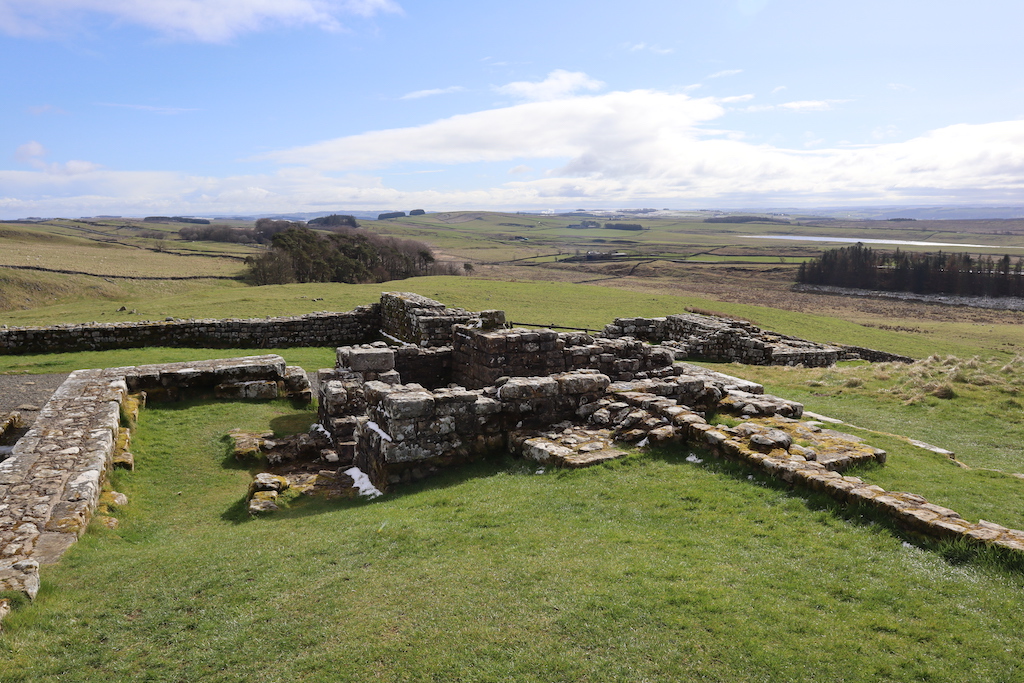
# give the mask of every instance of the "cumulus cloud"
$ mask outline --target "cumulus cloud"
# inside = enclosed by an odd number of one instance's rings
[[[614,155],[616,149],[633,150],[639,146],[648,147],[651,155],[658,155],[657,145],[686,134],[695,124],[722,116],[723,108],[710,98],[699,99],[653,91],[632,91],[527,103],[452,117],[420,126],[369,132],[293,149],[275,152],[259,157],[281,163],[332,171],[360,168],[383,168],[397,163],[420,162],[455,164],[488,161],[505,161],[523,158],[573,158],[584,154],[596,144]]]
[[[466,89],[461,86],[451,86],[446,88],[430,89],[420,90],[408,93],[400,97],[399,99],[406,100],[415,99],[464,91]]]
[[[24,143],[14,155],[30,170],[0,172],[0,213],[6,216],[181,213],[246,213],[417,205],[438,209],[570,207],[581,199],[594,206],[715,204],[725,206],[878,203],[1012,202],[1024,192],[1024,121],[951,125],[908,140],[875,142],[855,147],[822,147],[818,136],[808,135],[796,149],[751,143],[736,132],[713,127],[727,113],[720,100],[646,90],[640,90],[526,103],[456,116],[414,127],[373,131],[261,156],[282,165],[276,173],[218,178],[174,173],[121,172],[86,163],[46,164],[46,149],[36,141]],[[412,171],[491,162],[507,162],[502,181],[491,181],[488,174],[474,174],[461,189],[452,189],[452,173],[435,189],[424,189],[421,175],[404,190],[405,178],[388,170]],[[548,169],[545,173],[528,172],[527,167]]]
[[[582,72],[573,72],[559,69],[551,72],[545,80],[538,82],[520,81],[511,83],[495,88],[497,92],[519,99],[534,101],[554,100],[568,97],[583,91],[596,91],[604,88],[604,83],[592,78]]]
[[[0,31],[13,35],[40,36],[62,31],[72,27],[77,19],[93,14],[106,16],[116,22],[143,26],[170,37],[211,42],[222,42],[240,34],[260,30],[272,25],[313,25],[328,30],[341,29],[340,16],[347,15],[369,17],[377,14],[401,12],[400,6],[393,0],[0,0]]]

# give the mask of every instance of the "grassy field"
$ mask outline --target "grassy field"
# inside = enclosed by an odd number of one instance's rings
[[[685,461],[685,450],[637,454],[611,466],[539,475],[519,462],[499,460],[408,487],[372,503],[296,503],[289,511],[267,519],[247,520],[241,503],[250,474],[225,458],[224,433],[231,427],[301,426],[313,417],[282,404],[186,404],[146,409],[135,447],[138,471],[119,474],[113,484],[130,497],[117,531],[93,529],[59,565],[47,570],[38,600],[15,610],[0,641],[0,681],[438,681],[1011,681],[1021,676],[1024,576],[985,562],[957,563],[857,514],[835,508],[823,498],[788,490],[755,474],[705,457],[700,465]]]
[[[18,604],[0,637],[0,681],[100,680],[497,681],[1007,681],[1023,679],[1024,571],[993,556],[906,535],[883,521],[697,452],[700,463],[686,461],[687,448],[637,453],[606,467],[540,474],[522,462],[502,458],[399,489],[372,503],[291,500],[291,509],[272,518],[248,520],[242,503],[250,472],[226,458],[224,434],[233,427],[302,431],[315,413],[271,403],[154,405],[144,411],[133,447],[139,469],[115,474],[113,486],[131,497],[116,531],[94,527],[59,565],[46,569],[38,601]],[[119,282],[0,270],[0,302],[2,324],[285,315],[350,308],[377,300],[381,291],[412,291],[470,310],[502,308],[513,322],[600,328],[617,316],[658,316],[693,308],[746,318],[767,329],[819,341],[837,341],[904,353],[922,360],[912,365],[848,363],[825,369],[709,365],[765,384],[767,390],[849,423],[841,428],[889,451],[887,465],[865,467],[856,474],[887,489],[917,492],[966,516],[1024,529],[1024,419],[1024,341],[1019,313],[793,293],[788,288],[796,261],[819,247],[743,244],[735,237],[780,226],[665,223],[635,239],[635,251],[669,248],[705,260],[744,258],[746,265],[651,263],[518,265],[497,262],[597,243],[616,231],[570,231],[567,218],[459,213],[366,224],[373,229],[436,243],[448,258],[477,262],[476,277],[433,277],[370,285],[317,284],[251,288],[235,282]],[[333,365],[333,349],[215,350],[152,348],[75,354],[0,356],[0,372],[33,373],[274,352],[309,370]],[[133,230],[89,221],[53,238],[73,240],[93,228],[130,242]],[[960,242],[1021,240],[998,225],[962,231]],[[961,464],[908,443],[906,436],[953,450]],[[858,224],[864,236],[911,228]],[[810,234],[858,226],[796,226]],[[955,241],[938,226],[927,226],[935,241]]]
[[[165,277],[238,276],[242,270],[242,263],[238,260],[214,256],[182,255],[155,250],[151,251],[139,246],[87,239],[79,237],[16,229],[0,226],[0,265],[32,266],[50,269],[75,271],[103,276],[148,277]]]

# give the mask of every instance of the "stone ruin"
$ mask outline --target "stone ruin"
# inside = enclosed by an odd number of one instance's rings
[[[914,531],[942,538],[962,538],[1024,552],[1024,533],[986,522],[969,523],[955,512],[910,493],[886,491],[842,472],[862,462],[884,463],[887,453],[830,427],[828,417],[802,421],[803,405],[764,393],[763,386],[684,362],[691,354],[724,354],[732,360],[816,364],[851,352],[766,333],[746,324],[718,323],[690,315],[651,319],[618,319],[601,335],[504,327],[502,311],[467,312],[413,294],[385,293],[377,310],[384,340],[338,346],[335,368],[320,370],[311,384],[305,372],[274,355],[201,362],[77,371],[60,387],[0,468],[0,589],[37,593],[39,563],[54,562],[79,537],[97,511],[102,523],[114,525],[110,512],[128,501],[104,487],[108,470],[116,466],[131,468],[130,432],[144,403],[202,397],[236,400],[287,398],[309,403],[316,388],[319,417],[309,433],[286,439],[235,431],[231,435],[236,458],[269,462],[272,470],[257,474],[247,494],[252,515],[275,511],[282,490],[369,497],[461,464],[508,452],[544,467],[584,467],[625,455],[625,446],[684,444],[737,460],[787,482],[821,491],[845,502],[874,506]]]

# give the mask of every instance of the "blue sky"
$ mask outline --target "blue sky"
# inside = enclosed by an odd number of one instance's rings
[[[1024,204],[1024,53],[1019,46],[1024,7],[1020,0],[928,1],[683,0],[466,2],[411,0],[0,0],[0,217],[170,214],[201,215],[343,210],[808,207],[867,205]]]

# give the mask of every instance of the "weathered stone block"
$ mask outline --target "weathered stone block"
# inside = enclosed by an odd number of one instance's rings
[[[559,392],[558,382],[552,377],[513,377],[499,389],[499,398],[503,400],[532,399],[557,396]]]
[[[357,372],[382,372],[393,370],[395,366],[395,355],[391,349],[369,348],[370,349],[354,348],[349,350],[348,357],[348,367]]]

